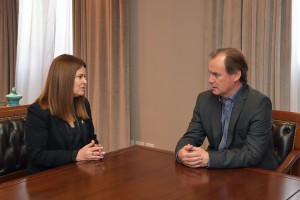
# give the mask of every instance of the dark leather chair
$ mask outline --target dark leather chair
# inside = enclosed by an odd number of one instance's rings
[[[1,107],[0,110],[0,178],[1,182],[16,178],[16,177],[25,176],[24,170],[27,164],[27,156],[25,148],[24,139],[24,128],[27,111],[27,106],[18,106],[14,107]]]
[[[291,174],[293,175],[300,176],[300,164],[299,160],[300,156],[300,113],[290,112],[286,111],[272,110],[273,128],[273,136],[275,152],[277,156],[280,166],[276,171],[278,172]]]

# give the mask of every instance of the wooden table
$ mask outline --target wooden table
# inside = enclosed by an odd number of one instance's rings
[[[215,170],[202,168],[196,169],[188,168],[176,163],[172,152],[163,151],[155,149],[138,146],[131,147],[107,154],[103,161],[83,162],[74,163],[39,173],[20,179],[0,184],[0,199],[95,199],[116,200],[120,199],[125,200],[141,199],[158,200],[162,199],[167,200],[177,199],[181,200],[200,199],[220,199],[225,200],[244,199],[257,200],[296,199],[300,193],[300,179],[296,177],[267,171],[258,169],[231,169]]]

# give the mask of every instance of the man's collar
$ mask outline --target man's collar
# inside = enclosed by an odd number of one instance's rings
[[[222,96],[219,96],[219,100],[222,104],[222,102],[227,100],[228,99],[232,100],[233,102],[237,96],[242,89],[243,88],[243,84],[241,84],[237,91],[232,95],[231,96],[224,100],[223,100]]]

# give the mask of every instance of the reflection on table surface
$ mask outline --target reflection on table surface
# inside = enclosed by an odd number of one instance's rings
[[[6,183],[4,188],[0,183],[0,199],[92,199],[169,199],[239,199],[286,199],[295,193],[300,189],[300,179],[291,176],[279,174],[263,170],[239,169],[229,169],[217,170],[202,168],[195,169],[189,168],[175,162],[175,157],[173,152],[136,146],[109,153],[102,161],[82,162],[67,165],[30,176],[22,180]]]

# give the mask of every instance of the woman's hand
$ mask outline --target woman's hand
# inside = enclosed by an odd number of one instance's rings
[[[78,155],[77,153],[76,161],[93,160],[98,160],[102,159],[105,153],[103,150],[103,149],[102,145],[98,144],[95,143],[93,139],[91,142],[79,150]]]

